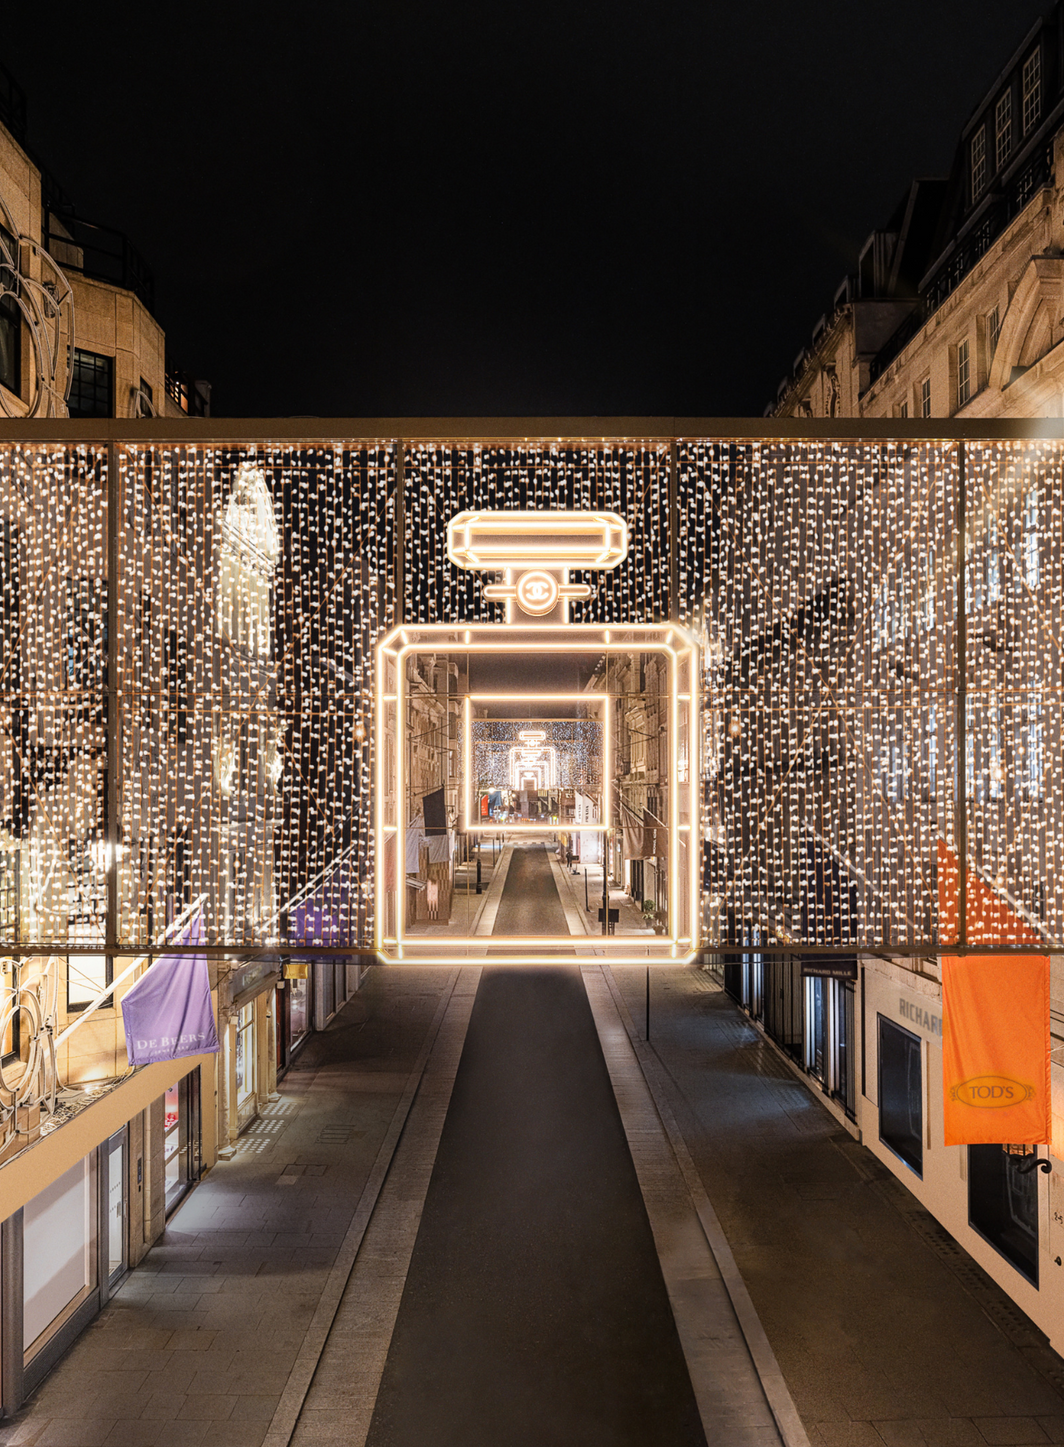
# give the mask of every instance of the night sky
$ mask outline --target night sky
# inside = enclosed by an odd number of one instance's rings
[[[227,3],[140,7],[100,0],[91,7],[5,7],[2,59],[28,97],[28,146],[55,174],[84,217],[124,229],[152,267],[171,363],[212,381],[218,416],[623,414],[759,415],[871,231],[885,223],[911,176],[946,173],[963,123],[1048,0],[808,0],[802,6],[777,0],[580,0],[497,3],[325,0],[281,7]]]

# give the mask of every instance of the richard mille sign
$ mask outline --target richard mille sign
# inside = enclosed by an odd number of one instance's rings
[[[900,1024],[915,1034],[935,1045],[942,1045],[943,1023],[943,1012],[940,1000],[930,996],[919,995],[896,986],[891,988],[889,999],[893,999],[895,1016]]]

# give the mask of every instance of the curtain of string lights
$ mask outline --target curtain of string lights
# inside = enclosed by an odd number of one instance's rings
[[[571,607],[573,622],[662,621],[668,617],[668,447],[657,443],[602,446],[557,443],[516,446],[408,444],[405,459],[404,498],[405,523],[404,618],[429,624],[460,619],[481,622],[502,622],[505,609],[482,599],[482,579],[449,563],[446,553],[446,524],[457,512],[474,509],[551,510],[613,510],[629,521],[629,556],[619,568],[609,574],[572,574],[575,581],[589,581],[594,591],[588,602]]]
[[[474,719],[472,725],[473,773],[475,786],[479,788],[507,789],[512,786],[512,760],[514,749],[520,747],[520,735],[532,726],[543,734],[542,748],[554,749],[557,760],[557,788],[599,791],[601,787],[603,744],[601,723],[592,719],[501,720],[489,719]]]
[[[673,616],[704,636],[704,918],[707,946],[746,943],[915,950],[957,943],[939,928],[944,899],[983,886],[1002,907],[961,921],[967,943],[1064,939],[1060,742],[1062,447],[1059,443],[693,442],[668,443],[308,443],[117,445],[116,546],[109,550],[106,447],[4,445],[0,454],[0,942],[13,950],[56,945],[93,986],[93,947],[131,952],[158,946],[191,911],[202,920],[206,944],[244,948],[303,944],[300,904],[320,896],[344,916],[332,940],[372,949],[372,642],[397,621],[500,621],[502,611],[446,559],[445,524],[463,508],[612,509],[628,520],[632,549],[614,574],[588,577],[596,596],[573,612],[578,622],[659,622]],[[114,648],[108,647],[109,555],[117,561]],[[108,936],[108,878],[118,880]]]

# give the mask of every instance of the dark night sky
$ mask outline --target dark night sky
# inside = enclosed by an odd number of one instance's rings
[[[100,0],[91,7],[60,7],[45,26],[34,6],[5,7],[2,59],[28,95],[30,143],[86,217],[124,229],[152,266],[171,361],[213,381],[216,415],[760,414],[869,232],[885,222],[911,176],[945,173],[962,124],[1049,0],[808,0],[802,6],[777,0],[564,0],[427,3],[423,0],[321,0],[274,6],[226,3],[141,7]]]

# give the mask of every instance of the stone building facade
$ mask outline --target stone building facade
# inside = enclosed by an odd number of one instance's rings
[[[873,232],[861,250],[855,272],[845,277],[765,414],[774,417],[954,418],[1058,418],[1064,410],[1064,49],[1064,16],[1059,3],[1032,29],[972,113],[959,138],[955,159],[948,178],[914,180],[883,229]]]
[[[909,902],[914,933],[931,935],[956,886],[956,850],[966,853],[968,897],[986,900],[1000,927],[999,940],[1053,941],[1059,931],[1053,761],[1060,759],[1060,473],[1051,446],[1003,440],[992,460],[957,440],[931,465],[901,441],[868,472],[895,501],[893,528],[870,577],[842,576],[860,601],[867,675],[877,689],[894,688],[901,703],[876,723],[876,741],[847,773],[857,819],[880,812],[881,827],[837,835],[853,887],[871,907],[885,865]],[[936,418],[972,423],[1064,417],[1064,8],[1058,2],[1027,35],[965,123],[948,177],[914,181],[884,229],[872,234],[765,415],[774,418],[888,419],[932,426]],[[945,1149],[942,1138],[941,957],[882,953],[860,955],[864,1087],[858,1114],[863,1139],[1059,1345],[1064,1336],[1043,1263],[1059,1258],[1056,1217],[1044,1220],[1030,1179],[1032,1144]],[[1060,957],[1052,953],[1053,1126],[1051,1192],[1064,1180],[1064,978]],[[807,999],[794,1056],[809,1071],[817,1019]],[[884,1083],[896,1069],[919,1081],[920,1094],[894,1098]],[[965,764],[955,796],[940,763],[956,752]],[[732,989],[751,1008],[750,986],[735,973]]]

